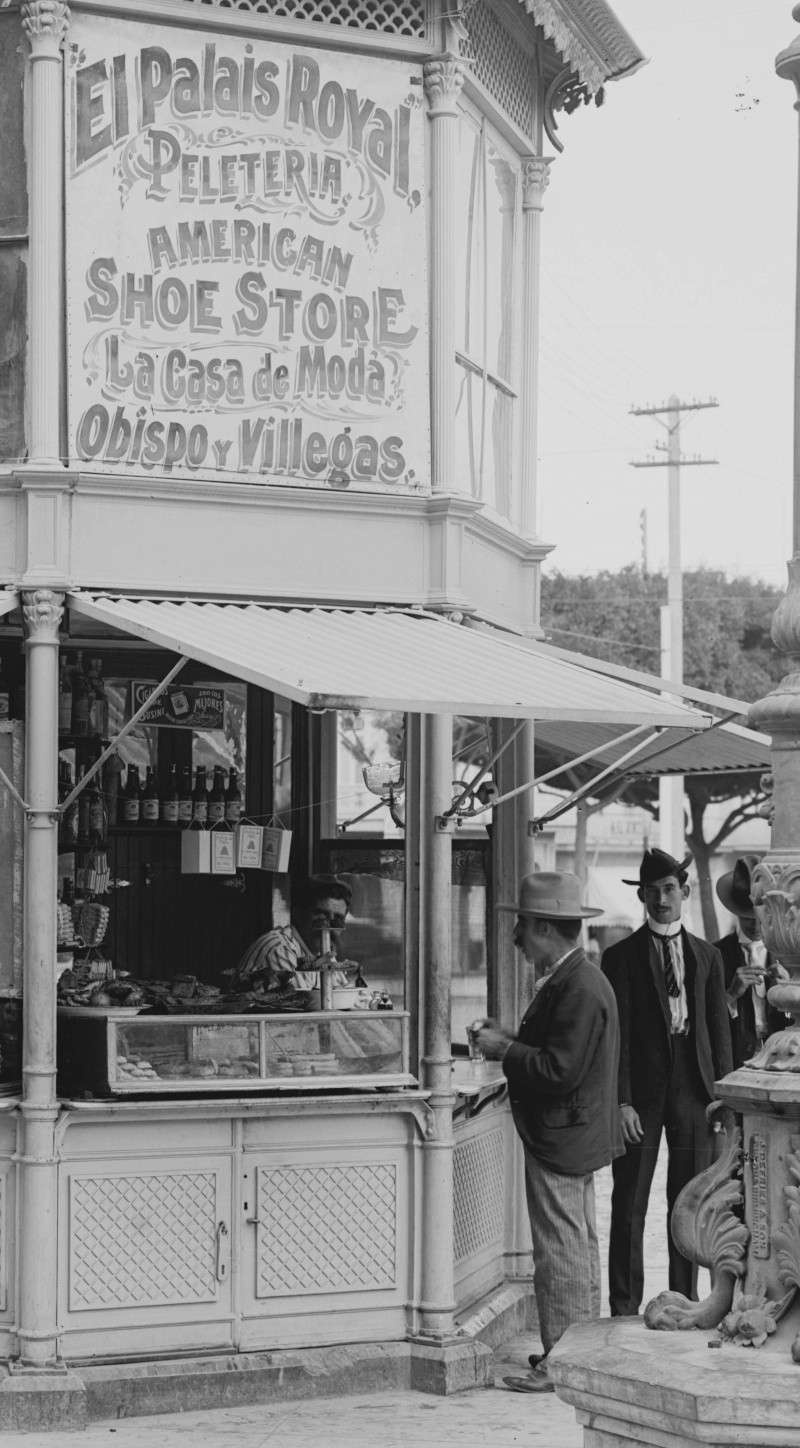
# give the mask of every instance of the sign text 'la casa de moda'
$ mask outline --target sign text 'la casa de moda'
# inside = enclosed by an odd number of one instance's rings
[[[403,489],[427,487],[427,367],[422,87],[406,64],[164,28],[156,43],[140,25],[77,16],[72,28],[67,94],[68,155],[67,228],[70,461],[89,469],[251,481]]]

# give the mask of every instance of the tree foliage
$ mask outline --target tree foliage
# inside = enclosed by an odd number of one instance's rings
[[[767,694],[786,672],[786,666],[770,640],[770,625],[782,592],[755,579],[728,579],[721,570],[703,568],[684,573],[684,676],[686,684],[751,703]],[[558,573],[543,577],[541,621],[547,637],[559,646],[651,673],[660,674],[660,610],[667,600],[667,580],[664,574],[644,573],[632,565],[619,571],[575,576]],[[697,865],[706,934],[715,935],[717,926],[710,880],[710,858],[737,826],[758,817],[765,798],[758,773],[735,773],[685,777],[688,812],[686,839]],[[618,797],[658,815],[657,782],[636,779],[619,794],[619,785],[609,782],[607,795],[598,794],[597,801]],[[732,807],[709,835],[706,814],[710,804],[728,800]]]

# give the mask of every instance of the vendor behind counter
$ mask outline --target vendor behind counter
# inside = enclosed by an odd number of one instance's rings
[[[332,985],[348,986],[349,976],[358,971],[357,962],[338,957],[338,940],[346,926],[352,895],[351,887],[336,875],[318,874],[300,882],[293,888],[292,921],[290,925],[277,927],[257,937],[243,954],[233,973],[233,988],[241,991],[314,990],[320,986],[320,969],[332,969]],[[331,950],[323,951],[323,932],[330,932],[335,942]]]

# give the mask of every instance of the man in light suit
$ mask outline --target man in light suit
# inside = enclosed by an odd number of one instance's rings
[[[662,1133],[666,1133],[668,1156],[667,1193],[668,1225],[675,1199],[686,1184],[713,1162],[716,1139],[706,1111],[715,1098],[714,1083],[732,1069],[732,1055],[722,960],[716,948],[681,927],[681,913],[689,892],[687,869],[691,856],[681,862],[656,848],[645,852],[637,880],[631,881],[646,909],[646,924],[605,951],[601,965],[616,995],[620,1024],[619,1102],[626,1153],[614,1162],[609,1262],[610,1307],[612,1315],[637,1315],[644,1289],[643,1238],[646,1211]],[[668,1227],[669,1288],[696,1299],[697,1268],[675,1248]]]
[[[756,1053],[769,1035],[785,1028],[791,1019],[770,1005],[766,995],[770,986],[790,977],[784,967],[770,957],[761,938],[761,928],[750,893],[751,871],[758,862],[756,856],[737,858],[733,870],[720,877],[716,884],[716,894],[727,910],[736,917],[736,928],[716,943],[723,960],[734,1069],[742,1065]]]
[[[600,1316],[600,1266],[596,1228],[593,1173],[623,1150],[616,1096],[619,1044],[618,1018],[613,993],[599,969],[588,961],[579,942],[582,920],[602,912],[581,904],[579,879],[570,873],[538,872],[522,879],[519,904],[498,906],[517,914],[513,943],[540,975],[538,988],[515,1037],[491,1021],[483,1022],[476,1038],[487,1059],[501,1060],[508,1085],[514,1123],[523,1145],[535,1273],[534,1284],[544,1356],[530,1358],[532,1373],[527,1377],[504,1379],[507,1386],[517,1391],[534,1392],[552,1389],[547,1373],[547,1355],[569,1325]]]

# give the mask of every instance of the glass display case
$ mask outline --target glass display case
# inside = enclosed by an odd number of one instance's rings
[[[157,1015],[76,1007],[59,1009],[58,1089],[61,1095],[195,1094],[263,1090],[317,1090],[324,1088],[415,1085],[415,1078],[409,1074],[408,1012],[353,1011],[263,1016]]]

